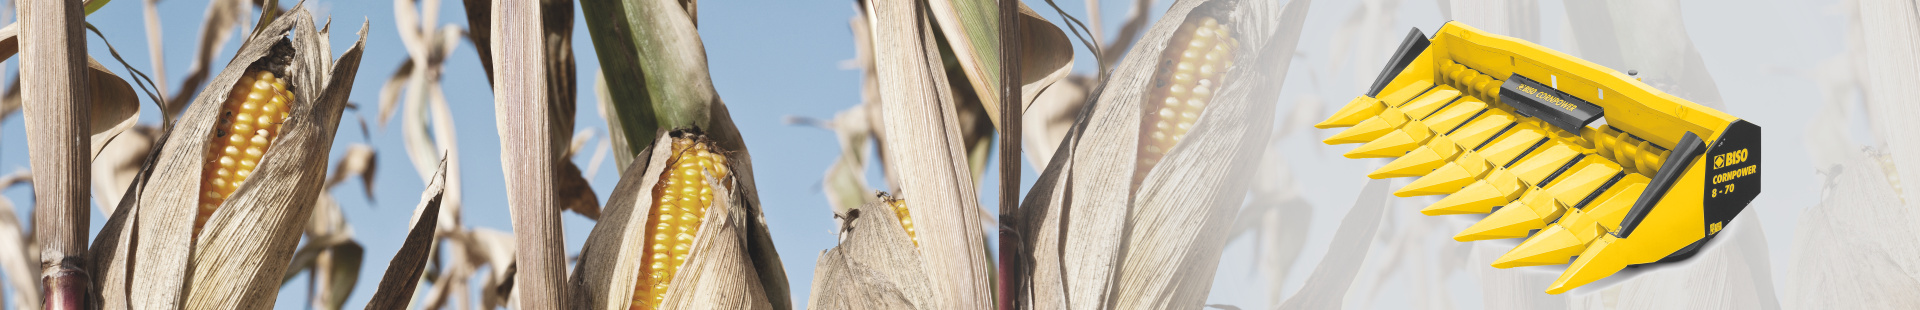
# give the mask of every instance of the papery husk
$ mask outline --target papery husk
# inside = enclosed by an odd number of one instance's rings
[[[934,307],[945,309],[984,309],[992,307],[992,260],[988,257],[981,224],[988,218],[979,212],[978,193],[968,165],[958,112],[959,106],[940,61],[940,53],[924,3],[909,1],[871,1],[866,3],[871,19],[874,58],[881,106],[883,153],[890,181],[899,187],[899,192],[912,194],[915,199],[908,207],[915,216],[921,252],[928,258],[921,263],[929,275]]]
[[[890,197],[869,201],[859,208],[836,214],[848,221],[841,232],[841,242],[836,246],[823,252],[817,260],[808,308],[820,310],[849,309],[935,309],[930,281],[922,265],[924,259],[900,223],[899,219],[887,204]]]
[[[1206,296],[1234,213],[1243,201],[1249,179],[1266,144],[1281,83],[1295,48],[1308,1],[1291,1],[1283,11],[1279,3],[1219,0],[1178,2],[1145,35],[1098,90],[1074,126],[1023,203],[1019,238],[1031,249],[1029,285],[1015,290],[1027,307],[1035,309],[1159,309],[1199,307]],[[1153,167],[1137,190],[1130,188],[1139,143],[1142,101],[1174,29],[1199,13],[1214,16],[1239,33],[1236,66],[1228,69],[1222,89],[1204,111],[1190,133]]]
[[[728,159],[734,174],[725,179],[708,181],[714,185],[714,201],[702,223],[687,260],[675,277],[663,303],[665,309],[791,309],[784,273],[772,248],[751,184],[749,165],[742,148],[730,148],[738,138],[736,130],[729,139],[727,134],[663,133],[653,139],[654,144],[644,149],[645,161],[637,161],[625,171],[582,250],[570,280],[575,305],[585,309],[628,310],[640,275],[640,262],[645,249],[645,222],[651,216],[652,190],[658,183],[672,153],[673,135],[685,135],[690,138],[711,141]],[[715,115],[725,117],[724,105],[715,105]],[[732,122],[715,120],[728,126]]]
[[[113,215],[92,246],[96,283],[101,285],[106,308],[115,309],[136,305],[163,309],[184,308],[203,309],[268,308],[273,304],[281,279],[326,177],[326,157],[358,67],[365,36],[365,23],[359,34],[360,39],[336,61],[329,60],[328,35],[316,29],[309,12],[301,4],[250,35],[231,63],[207,85],[212,91],[201,91],[181,118],[162,133],[160,150],[150,162],[140,185]],[[202,174],[218,113],[232,86],[257,61],[270,56],[292,58],[283,73],[294,96],[287,122],[250,178],[214,214],[197,238],[192,233]],[[274,44],[290,38],[292,55],[271,55]]]

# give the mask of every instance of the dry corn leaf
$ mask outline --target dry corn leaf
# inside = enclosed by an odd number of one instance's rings
[[[724,140],[714,139],[721,152],[726,154],[734,175],[719,179],[709,179],[708,184],[714,184],[712,205],[703,218],[684,264],[679,267],[663,300],[664,308],[679,309],[695,305],[720,309],[766,308],[771,309],[790,309],[784,275],[777,263],[769,243],[764,250],[755,243],[768,243],[763,221],[757,211],[743,152],[731,152]],[[628,167],[609,199],[605,215],[595,226],[582,250],[571,280],[574,290],[574,303],[590,309],[625,309],[629,307],[642,274],[642,258],[648,250],[647,224],[653,216],[654,188],[664,181],[662,177],[676,153],[672,146],[679,133],[663,134],[645,152],[648,161]],[[705,139],[693,134],[687,134],[693,140]]]
[[[932,14],[958,62],[971,89],[986,111],[1000,111],[999,83],[1000,79],[999,56],[1000,51],[999,18],[994,1],[984,0],[928,0]],[[1025,109],[1041,91],[1069,74],[1072,68],[1072,46],[1064,33],[1021,2],[1019,8],[1020,60],[1021,96],[1020,108]],[[997,113],[985,113],[997,128],[1000,121]]]
[[[329,37],[314,28],[311,15],[298,5],[290,13],[253,33],[240,49],[234,62],[211,81],[215,89],[230,89],[255,62],[273,56],[290,62],[285,68],[290,91],[295,94],[284,129],[253,174],[254,182],[246,182],[214,213],[206,229],[195,238],[191,224],[198,204],[201,171],[222,103],[228,99],[229,91],[200,92],[195,105],[159,139],[164,143],[143,179],[162,174],[170,179],[145,181],[132,200],[134,206],[117,208],[93,246],[97,284],[102,284],[108,309],[137,304],[168,308],[253,308],[269,306],[301,232],[325,179],[324,160],[355,74],[363,45],[359,41],[336,61],[331,61],[321,43]],[[291,42],[292,50],[274,50],[274,45]]]
[[[234,0],[213,0],[208,2],[208,8],[203,21],[193,63],[189,67],[187,76],[179,86],[179,91],[174,92],[174,97],[164,98],[168,101],[161,107],[162,125],[171,125],[177,114],[181,113],[190,99],[197,97],[202,85],[206,83],[209,72],[214,64],[214,57],[232,37],[235,27],[243,27],[251,6],[250,1]]]
[[[1277,309],[1340,309],[1347,292],[1366,258],[1375,235],[1379,230],[1388,201],[1387,186],[1389,182],[1381,180],[1370,180],[1340,223],[1335,232],[1328,251],[1300,289]]]
[[[1268,283],[1269,304],[1281,304],[1284,295],[1283,284],[1289,279],[1291,268],[1304,247],[1314,207],[1302,196],[1294,182],[1290,165],[1278,148],[1271,146],[1265,151],[1246,204],[1240,212],[1231,232],[1232,238],[1250,234],[1253,238],[1254,259],[1250,261],[1248,270],[1260,270],[1257,274],[1247,275],[1266,279]]]
[[[1096,86],[1093,78],[1082,75],[1072,75],[1052,85],[1041,92],[1023,113],[1022,142],[1026,157],[1034,169],[1043,169],[1047,166],[1055,151],[1071,129],[1086,103],[1092,87]]]
[[[89,157],[96,160],[108,143],[121,133],[133,127],[138,120],[139,98],[128,84],[89,56],[88,61],[88,87],[90,91],[87,108],[88,112],[87,131],[90,135],[90,150]],[[19,24],[15,23],[0,29],[0,62],[10,58],[19,51]],[[10,116],[13,111],[20,108],[20,99],[18,91],[19,81],[18,76],[6,94],[5,103],[0,105],[0,119]],[[109,208],[116,200],[102,200],[102,208]],[[120,191],[111,190],[116,198]],[[125,183],[115,182],[122,189]],[[104,209],[105,213],[110,214],[111,209]]]
[[[377,158],[376,153],[370,145],[355,143],[348,146],[346,151],[337,162],[334,169],[326,183],[325,187],[330,188],[342,182],[351,176],[359,176],[363,184],[364,192],[369,200],[373,200],[374,179],[376,168]]]
[[[138,126],[115,138],[105,146],[93,160],[92,178],[95,204],[103,214],[115,214],[115,208],[134,182],[147,158],[159,133],[159,129],[149,126]]]
[[[612,139],[602,139],[596,146],[584,170],[583,178],[587,180],[591,180],[596,176],[610,151],[612,144]]]
[[[90,158],[97,158],[103,148],[119,134],[133,127],[138,120],[139,110],[139,98],[130,85],[89,56],[87,60],[89,72],[89,103],[87,107],[89,120],[86,126],[91,134],[90,141],[91,151]]]
[[[400,309],[406,307],[411,301],[420,277],[426,266],[435,243],[435,233],[446,184],[446,167],[443,162],[439,167],[440,172],[435,175],[422,195],[420,205],[416,208],[409,232],[382,278],[375,295],[367,305],[367,309]]]
[[[330,188],[350,175],[370,176],[367,167],[353,167],[371,163],[351,163],[357,161],[371,161],[372,150],[361,144],[350,145],[325,187],[316,198],[313,211],[305,227],[305,241],[296,251],[283,279],[282,287],[301,272],[311,272],[309,279],[309,304],[313,307],[323,309],[340,309],[353,289],[357,284],[361,266],[365,258],[365,248],[352,239],[353,233],[331,192]]]
[[[597,196],[578,166],[570,160],[561,160],[555,176],[557,181],[556,188],[556,206],[561,210],[572,211],[593,220],[598,220],[600,216],[600,204]]]
[[[4,271],[6,283],[13,288],[13,307],[17,309],[38,309],[42,306],[41,301],[39,251],[34,249],[33,240],[26,234],[25,227],[16,216],[16,211],[11,198],[0,197],[0,271]],[[30,182],[31,174],[27,171],[17,171],[0,178],[0,189],[9,188],[16,184]]]
[[[1234,213],[1244,196],[1248,179],[1269,134],[1277,91],[1291,58],[1307,8],[1307,1],[1291,1],[1285,7],[1262,1],[1185,1],[1176,4],[1145,36],[1103,85],[1049,163],[1024,203],[1020,236],[1032,250],[1030,284],[1018,292],[1032,307],[1085,309],[1114,307],[1130,309],[1186,308],[1199,306],[1207,291]],[[1127,182],[1135,178],[1145,101],[1171,36],[1185,23],[1199,23],[1206,17],[1216,18],[1233,31],[1241,44],[1231,52],[1245,56],[1225,71],[1225,82],[1198,118],[1185,142],[1175,145],[1164,160],[1147,171],[1137,191]]]
[[[901,225],[901,221],[884,201],[874,200],[860,207],[836,213],[836,217],[851,219],[841,231],[841,243],[821,253],[817,261],[808,309],[935,309],[930,279],[922,266],[924,259]]]
[[[316,308],[325,309],[340,309],[348,295],[357,284],[361,264],[364,259],[364,248],[344,234],[326,235],[310,235],[308,241],[295,251],[286,273],[283,277],[281,285],[285,286],[297,275],[303,272],[311,272],[310,287],[312,294],[309,303]]]
[[[126,81],[120,78],[95,60],[88,57],[88,88],[91,92],[88,105],[89,117],[87,127],[90,134],[91,152],[90,156],[97,157],[102,148],[117,135],[134,126],[138,119],[139,109],[138,95]],[[0,62],[10,58],[18,52],[18,24],[11,24],[0,29]],[[7,96],[9,103],[0,108],[0,115],[10,115],[12,111],[19,108],[18,93],[9,91]]]
[[[341,309],[346,302],[349,295],[357,285],[358,279],[365,256],[365,248],[357,242],[349,241],[335,246],[329,249],[318,258],[315,269],[319,271],[314,282],[318,288],[315,293],[319,297],[311,302],[317,309]]]
[[[833,131],[841,148],[840,155],[833,164],[829,167],[822,185],[832,211],[837,214],[847,212],[871,201],[873,189],[869,188],[866,177],[866,170],[869,161],[868,154],[872,151],[873,131],[864,107],[858,106],[841,112],[824,126]]]
[[[1140,31],[1144,29],[1150,19],[1151,7],[1153,0],[1136,0],[1131,3],[1129,12],[1121,27],[1112,40],[1103,43],[1098,54],[1105,63],[1100,64],[1100,68],[1109,68],[1122,58],[1124,54],[1141,35]],[[1098,16],[1097,1],[1088,1],[1089,8],[1088,12],[1091,28],[1089,32],[1093,37],[1099,37],[1102,33]]]
[[[156,7],[159,0],[143,0],[143,19],[149,46],[150,69],[156,78],[153,85],[159,99],[156,103],[164,102],[167,97],[164,91],[167,86],[166,82],[164,60],[162,32],[162,28],[159,15]]]
[[[491,28],[488,23],[492,20],[491,0],[462,0],[463,8],[467,15],[468,27],[471,31],[467,36],[475,48],[483,70],[486,74],[489,86],[493,85],[493,74],[494,70],[491,50]]]
[[[513,272],[512,266],[513,258],[513,236],[505,232],[484,228],[470,230],[464,237],[461,247],[467,251],[466,259],[480,261],[477,265],[488,266],[490,271],[481,281],[480,288],[482,309],[492,309],[509,305],[507,301],[508,293],[505,289],[510,289]]]
[[[911,1],[867,1],[871,19],[874,54],[885,129],[883,149],[890,177],[900,190],[917,198],[908,208],[921,219],[916,225],[923,255],[928,258],[922,263],[929,276],[934,308],[949,309],[983,309],[992,307],[991,260],[987,255],[981,224],[987,218],[981,214],[974,182],[968,165],[957,113],[959,107],[940,62],[931,20],[924,13],[924,4]]]

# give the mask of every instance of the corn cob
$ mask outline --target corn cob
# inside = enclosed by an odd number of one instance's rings
[[[281,133],[281,125],[289,115],[288,105],[293,99],[285,80],[277,76],[270,70],[253,70],[239,79],[221,109],[209,152],[214,152],[203,169],[202,195],[194,225],[196,235],[223,202],[238,189],[258,165],[271,143]]]
[[[1180,27],[1161,56],[1159,63],[1170,65],[1160,67],[1153,80],[1154,88],[1142,104],[1143,108],[1141,146],[1138,151],[1137,167],[1133,182],[1136,187],[1151,169],[1187,134],[1201,113],[1221,87],[1225,71],[1233,65],[1233,51],[1239,44],[1226,27],[1212,17],[1202,17],[1196,21],[1189,21]]]
[[[646,225],[646,253],[641,262],[641,277],[636,286],[630,309],[658,309],[677,271],[685,262],[704,218],[713,201],[714,189],[707,179],[724,180],[730,175],[726,158],[707,140],[698,136],[674,136],[672,145],[673,155],[666,161],[667,165],[652,193],[657,199],[652,205]]]
[[[892,212],[896,215],[909,238],[916,247],[918,247],[918,241],[917,236],[912,219],[904,199],[895,199],[888,197],[882,197],[886,201]]]

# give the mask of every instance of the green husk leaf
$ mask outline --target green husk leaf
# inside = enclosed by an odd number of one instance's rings
[[[589,0],[581,2],[586,21],[606,82],[615,85],[634,85],[610,89],[612,113],[608,113],[608,124],[618,123],[630,152],[640,154],[640,148],[651,145],[657,129],[709,127],[708,106],[718,99],[707,71],[705,51],[687,8],[670,1],[650,1],[628,2],[609,0]]]

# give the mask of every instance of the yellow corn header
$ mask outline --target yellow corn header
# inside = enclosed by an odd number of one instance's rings
[[[1718,233],[1760,192],[1760,128],[1750,122],[1661,92],[1628,75],[1525,41],[1489,33],[1452,21],[1429,38],[1416,29],[1409,34],[1369,91],[1351,101],[1316,128],[1347,128],[1323,142],[1330,144],[1362,144],[1344,155],[1350,158],[1397,158],[1368,175],[1372,178],[1419,177],[1394,193],[1400,196],[1448,195],[1420,211],[1426,215],[1488,214],[1453,238],[1458,241],[1527,238],[1492,264],[1497,268],[1570,264],[1546,292],[1557,294],[1608,276],[1628,266],[1686,259]]]

